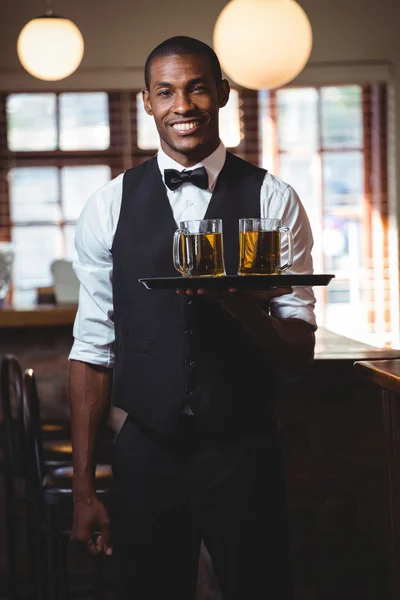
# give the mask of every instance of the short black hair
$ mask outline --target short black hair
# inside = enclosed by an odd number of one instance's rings
[[[149,55],[146,60],[145,67],[145,85],[149,91],[151,65],[154,59],[161,57],[177,56],[181,55],[198,55],[206,57],[209,61],[213,77],[218,85],[222,82],[222,76],[221,67],[217,55],[211,47],[197,39],[185,36],[176,36],[166,40],[157,46]]]

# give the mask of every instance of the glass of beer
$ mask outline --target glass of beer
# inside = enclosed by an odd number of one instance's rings
[[[205,219],[203,220],[181,221],[179,227],[174,234],[173,245],[173,259],[175,268],[185,277],[216,277],[225,275],[225,270],[223,248],[222,219]]]
[[[287,227],[282,227],[282,223],[280,219],[270,218],[243,218],[239,220],[239,262],[238,275],[265,275],[280,274],[292,266],[293,262],[293,238],[291,230]],[[288,255],[286,264],[281,264],[282,234],[286,234],[288,246]]]

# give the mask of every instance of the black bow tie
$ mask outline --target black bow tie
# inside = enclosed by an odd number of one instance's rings
[[[180,172],[174,169],[165,169],[164,172],[165,184],[173,191],[177,189],[180,185],[186,182],[189,182],[198,187],[202,189],[208,189],[208,177],[207,172],[204,166],[191,170],[184,170]]]

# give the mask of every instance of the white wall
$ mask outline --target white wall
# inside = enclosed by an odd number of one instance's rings
[[[197,37],[211,45],[213,26],[219,13],[226,3],[222,0],[206,0],[202,2],[175,0],[67,0],[54,0],[54,12],[67,16],[76,21],[85,36],[86,48],[82,68],[141,67],[149,51],[158,43],[169,36],[181,34]],[[400,37],[397,32],[400,15],[400,2],[396,0],[299,0],[311,20],[314,36],[314,45],[310,62],[390,60],[394,62],[400,61]],[[46,5],[45,0],[0,0],[0,69],[20,69],[15,49],[16,39],[21,28],[29,19],[44,12]]]

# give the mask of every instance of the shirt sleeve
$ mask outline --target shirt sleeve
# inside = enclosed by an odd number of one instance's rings
[[[122,189],[122,181],[121,176],[92,195],[86,203],[77,223],[75,237],[75,245],[77,253],[77,258],[73,264],[74,270],[80,282],[79,303],[73,330],[74,342],[69,357],[71,359],[113,368],[115,361],[114,345],[115,339],[113,316],[112,278],[113,268],[111,249],[119,213]]]
[[[267,174],[264,180],[261,190],[261,213],[263,217],[278,218],[282,220],[282,225],[290,228],[292,232],[294,243],[292,267],[285,272],[289,274],[313,274],[313,262],[311,253],[313,246],[313,238],[308,216],[295,190],[277,178]],[[298,318],[307,322],[316,330],[317,326],[314,310],[316,300],[312,288],[313,287],[293,287],[292,294],[272,299],[270,305],[271,315],[280,318]],[[288,248],[287,237],[285,234],[282,246],[282,264],[286,264],[288,257]]]

